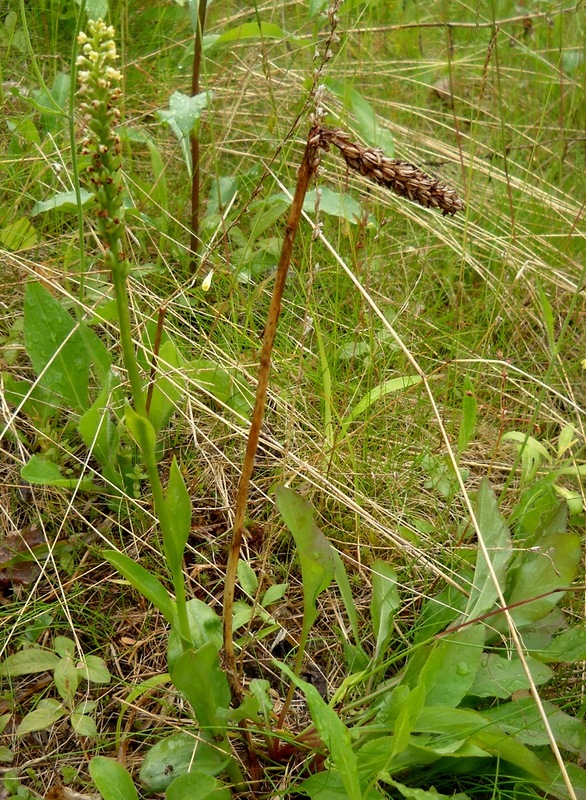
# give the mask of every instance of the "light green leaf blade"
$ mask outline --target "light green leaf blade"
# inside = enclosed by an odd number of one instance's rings
[[[335,580],[338,586],[350,624],[356,645],[361,646],[362,638],[359,629],[355,602],[352,594],[352,590],[350,584],[342,558],[336,550],[332,547],[332,551],[335,567]]]
[[[34,485],[42,485],[68,489],[73,489],[78,488],[83,491],[93,491],[96,487],[91,476],[87,476],[81,479],[75,478],[64,478],[58,465],[39,456],[34,454],[26,464],[22,467],[20,472],[23,479]]]
[[[167,789],[166,800],[209,800],[231,800],[232,794],[230,790],[224,786],[215,778],[196,769],[176,778]]]
[[[55,722],[68,713],[68,709],[56,700],[52,699],[43,699],[39,703],[36,709],[25,716],[17,727],[17,735],[23,735],[37,731],[45,730],[52,726]]]
[[[170,531],[163,530],[164,550],[170,572],[175,577],[181,573],[183,553],[191,528],[191,501],[182,475],[175,457],[173,457],[167,490],[164,502],[167,510],[170,527]]]
[[[116,760],[101,756],[97,756],[91,759],[89,766],[90,775],[103,800],[138,800],[138,793],[129,774],[122,764]]]
[[[26,648],[11,655],[0,664],[0,676],[5,677],[14,678],[24,675],[35,674],[47,671],[53,671],[59,662],[59,658],[54,652],[35,647],[33,648]]]
[[[182,654],[175,663],[170,673],[174,686],[186,696],[194,711],[200,727],[212,734],[224,733],[226,720],[222,710],[229,708],[231,697],[227,678],[220,666],[217,649],[212,642],[208,642],[197,650],[190,649]]]
[[[474,433],[476,425],[477,407],[477,403],[472,382],[468,376],[465,376],[462,391],[462,417],[458,439],[458,453],[459,455],[465,451]]]
[[[237,569],[238,581],[241,587],[249,596],[254,597],[258,586],[258,579],[253,569],[247,562],[242,559],[239,559]]]
[[[530,685],[521,662],[518,658],[504,658],[495,653],[484,653],[474,681],[468,693],[478,697],[495,697],[507,700],[514,692],[530,689]],[[525,656],[535,685],[540,685],[549,681],[554,675],[553,670],[533,658]]]
[[[46,201],[38,201],[34,204],[30,213],[32,217],[58,209],[64,211],[76,212],[78,207],[77,200],[75,191],[69,191],[67,192],[58,192]],[[93,195],[81,187],[80,192],[81,203],[83,208],[88,207],[93,199]]]
[[[380,147],[388,157],[392,157],[394,153],[394,140],[389,130],[381,127],[378,123],[375,111],[359,92],[347,83],[338,79],[326,77],[324,83],[328,90],[343,102],[345,110],[350,112],[354,116],[355,124],[364,140],[371,146]]]
[[[142,785],[150,792],[163,792],[180,776],[188,773],[189,769],[196,769],[198,774],[215,775],[219,774],[227,763],[227,757],[214,746],[207,743],[200,732],[195,735],[191,735],[185,731],[164,738],[149,749],[142,763],[139,776]]]

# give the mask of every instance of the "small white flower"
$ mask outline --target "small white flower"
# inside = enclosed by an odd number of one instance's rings
[[[210,271],[203,280],[202,283],[202,289],[205,293],[209,290],[211,285],[214,272],[213,268]]]

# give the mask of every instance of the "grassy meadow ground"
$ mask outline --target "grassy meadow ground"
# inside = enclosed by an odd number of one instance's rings
[[[457,583],[477,552],[466,503],[488,476],[505,517],[517,506],[523,490],[558,467],[584,465],[586,347],[584,293],[586,262],[586,21],[583,8],[568,2],[403,2],[343,2],[331,55],[319,76],[327,122],[363,141],[375,119],[389,155],[412,162],[457,189],[467,208],[453,217],[415,205],[349,172],[335,150],[321,155],[321,237],[312,235],[312,199],[300,228],[283,301],[271,373],[265,443],[253,477],[245,557],[265,585],[288,581],[287,608],[297,615],[303,602],[293,545],[274,506],[274,486],[285,481],[312,502],[320,528],[344,555],[366,644],[372,561],[380,557],[397,570],[402,608],[394,623],[398,643],[411,638],[423,600],[447,578]],[[4,658],[30,640],[49,647],[57,635],[72,639],[81,652],[105,659],[112,681],[87,690],[99,735],[80,738],[65,717],[41,732],[18,738],[13,725],[53,691],[37,674],[0,687],[1,797],[42,797],[56,781],[82,792],[92,791],[86,764],[95,753],[117,756],[133,775],[158,734],[181,727],[182,703],[168,686],[127,701],[135,686],[166,671],[167,626],[162,618],[99,555],[104,545],[123,550],[167,581],[149,496],[137,466],[135,496],[115,505],[103,495],[21,483],[20,469],[37,452],[77,479],[98,469],[76,432],[75,415],[63,408],[44,425],[15,410],[3,388],[6,377],[34,379],[24,345],[23,299],[25,282],[37,278],[72,313],[102,319],[102,335],[115,361],[119,359],[109,281],[88,216],[81,236],[76,210],[39,211],[37,204],[73,187],[71,132],[80,140],[83,121],[44,113],[43,91],[52,90],[66,109],[70,92],[62,77],[70,72],[75,25],[74,5],[45,0],[3,14],[0,152],[0,368],[0,513],[5,537],[40,529],[50,546],[34,546],[37,568],[15,580],[0,540],[0,653]],[[201,122],[202,255],[195,276],[189,270],[190,181],[177,138],[158,116],[174,91],[190,92],[192,33],[187,9],[173,2],[123,3],[110,4],[122,69],[123,173],[131,208],[126,218],[135,341],[147,343],[142,365],[147,374],[149,346],[163,302],[166,330],[187,360],[208,359],[253,389],[266,313],[285,223],[286,193],[293,191],[309,125],[308,91],[330,28],[326,17],[311,19],[305,2],[214,2],[209,9],[205,35],[216,36],[241,24],[261,21],[289,34],[233,41],[205,51],[200,87],[213,93]],[[189,592],[220,610],[235,495],[247,434],[247,421],[195,382],[188,383],[164,436],[163,475],[176,454],[193,502],[193,522],[185,558]],[[311,649],[332,693],[347,675],[341,644],[347,623],[335,591],[325,594]],[[543,694],[582,716],[584,679],[580,669],[562,670]],[[567,474],[556,481],[572,502],[571,528],[584,531],[581,477]],[[376,392],[388,380],[416,374],[417,364],[426,380],[402,391]],[[586,599],[578,590],[563,600],[570,619],[580,625]],[[515,446],[529,437],[542,446],[522,461]],[[574,427],[569,450],[559,444],[566,426]],[[496,796],[500,787],[488,784],[476,796]],[[460,467],[461,485],[450,462],[448,443]],[[201,282],[213,270],[207,292]]]

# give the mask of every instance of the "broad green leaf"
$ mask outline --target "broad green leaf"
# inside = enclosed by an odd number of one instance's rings
[[[138,793],[128,772],[119,761],[101,756],[97,756],[91,759],[89,766],[90,775],[103,800],[138,800]]]
[[[35,647],[31,648],[26,648],[10,656],[0,664],[0,676],[11,678],[48,671],[53,671],[61,659],[52,651],[44,650],[40,648]]]
[[[524,600],[530,601],[510,610],[516,626],[522,627],[532,623],[546,616],[560,601],[566,593],[554,591],[559,587],[570,586],[577,574],[582,555],[582,550],[580,536],[576,533],[551,533],[543,537],[538,548],[523,552],[520,563],[512,573],[510,581],[510,588],[507,594],[507,602],[512,605]],[[531,597],[549,592],[547,596],[531,601]]]
[[[543,315],[543,320],[548,339],[550,353],[555,356],[557,348],[556,347],[555,333],[554,314],[551,304],[538,278],[536,280],[536,284]]]
[[[50,417],[56,413],[62,404],[62,400],[54,393],[37,383],[33,385],[27,381],[16,381],[11,374],[4,374],[3,378],[5,399],[13,405],[21,408],[23,412],[41,427],[45,428]]]
[[[151,403],[148,417],[157,435],[168,422],[172,414],[176,410],[183,393],[184,377],[180,369],[183,365],[183,361],[173,341],[169,339],[161,345],[157,361],[158,369],[152,392]]]
[[[315,621],[318,614],[316,604],[317,598],[330,584],[335,572],[335,562],[330,543],[315,523],[311,505],[292,490],[279,485],[276,490],[276,504],[294,538],[299,556],[302,575],[304,603],[304,628],[309,628]]]
[[[176,610],[174,601],[166,590],[156,577],[126,555],[112,550],[103,550],[102,555],[126,580],[161,612],[169,624],[173,623]]]
[[[191,501],[182,475],[175,457],[173,456],[166,496],[164,501],[170,525],[170,531],[163,530],[164,549],[168,567],[171,573],[175,577],[181,574],[183,553],[191,528]]]
[[[264,594],[261,603],[262,607],[267,607],[282,599],[288,589],[289,583],[281,583],[279,584],[275,584],[269,587]]]
[[[390,379],[376,386],[367,393],[354,407],[344,419],[340,426],[339,441],[344,438],[351,424],[363,413],[369,409],[375,402],[388,395],[403,390],[420,383],[422,378],[418,375],[409,375],[396,378]]]
[[[280,668],[287,676],[305,695],[313,723],[317,730],[321,739],[329,752],[331,761],[340,774],[346,791],[348,800],[361,800],[362,796],[358,774],[358,763],[356,755],[352,748],[351,734],[338,715],[323,699],[315,687],[299,678],[285,665],[279,664]]]
[[[79,736],[88,737],[97,737],[97,728],[95,720],[90,716],[83,714],[76,710],[74,710],[71,715],[70,721],[73,729]]]
[[[38,282],[33,282],[26,285],[24,304],[25,347],[37,375],[42,386],[59,395],[76,411],[85,411],[88,406],[87,402],[90,360],[85,343],[78,329],[78,325],[71,316],[51,294]]]
[[[515,657],[509,659],[500,656],[495,653],[484,653],[474,682],[470,688],[469,694],[479,697],[495,697],[503,699],[509,698],[514,692],[527,689],[530,685],[520,660]],[[540,685],[549,681],[554,676],[554,672],[544,664],[529,657],[526,657],[534,683]]]
[[[84,656],[81,666],[78,666],[78,669],[85,680],[89,682],[105,685],[109,684],[112,676],[110,674],[105,661],[100,657],[93,655]]]
[[[372,565],[372,597],[370,610],[376,642],[375,647],[374,658],[377,659],[384,650],[392,635],[394,615],[401,605],[397,587],[397,576],[395,571],[389,564],[377,559]]]
[[[348,800],[348,794],[342,776],[338,770],[331,768],[312,775],[294,788],[314,800]],[[371,780],[364,779],[361,789],[363,791],[362,800],[381,800],[389,796],[381,793],[376,787],[370,784],[377,775],[373,774]]]
[[[174,92],[171,96],[169,102],[169,110],[159,112],[160,118],[169,123],[172,128],[178,137],[189,138],[196,122],[200,117],[203,111],[207,106],[212,96],[210,92],[205,91],[193,96],[184,94],[180,92]]]
[[[125,418],[128,429],[143,452],[154,452],[156,443],[156,435],[153,427],[148,419],[140,415],[127,403],[125,407]]]
[[[394,142],[391,132],[379,126],[376,115],[371,105],[365,100],[361,94],[347,83],[338,79],[326,77],[323,82],[329,91],[343,102],[345,110],[350,112],[354,117],[356,126],[364,139],[369,145],[382,148],[385,154],[390,157],[394,156]]]
[[[171,676],[174,686],[186,696],[194,711],[201,729],[214,735],[224,732],[226,725],[225,713],[221,713],[229,707],[231,697],[227,678],[220,666],[217,649],[211,641],[196,650],[188,650],[177,659],[171,672]]]
[[[79,683],[80,677],[71,658],[61,658],[55,667],[54,672],[54,677],[55,685],[62,699],[68,708],[72,708],[74,699]]]
[[[68,489],[78,489],[82,491],[91,491],[97,488],[91,476],[87,476],[83,478],[64,478],[59,466],[53,462],[44,459],[38,455],[34,454],[30,459],[21,469],[20,473],[22,478],[33,485],[40,485],[51,486]]]
[[[196,650],[208,642],[212,643],[218,652],[222,646],[223,642],[222,620],[208,604],[194,597],[187,602],[187,613],[189,626],[193,644]],[[167,659],[169,670],[172,670],[174,665],[183,652],[183,648],[177,627],[173,625],[169,634]]]
[[[55,722],[68,713],[68,709],[56,700],[52,699],[43,699],[39,703],[36,709],[25,716],[17,727],[17,734],[22,735],[37,731],[45,730],[52,726]]]
[[[362,207],[346,192],[336,192],[324,186],[320,191],[319,208],[320,212],[342,219],[352,224],[356,224],[361,221],[362,213]],[[303,210],[309,214],[313,214],[315,210],[316,198],[314,189],[306,194],[303,206]]]
[[[208,800],[231,800],[232,796],[231,791],[222,784],[215,778],[196,769],[195,769],[184,775],[177,777],[168,788],[166,794],[166,800]]]
[[[463,453],[471,440],[475,430],[476,425],[477,403],[472,382],[468,376],[465,376],[462,391],[462,417],[458,439],[458,454]]]
[[[196,384],[219,401],[244,417],[249,417],[254,401],[254,395],[249,386],[245,384],[236,370],[230,371],[222,368],[212,361],[202,359],[190,362],[187,366],[187,374]]]
[[[9,223],[0,229],[0,243],[8,250],[12,252],[29,249],[37,243],[38,239],[38,235],[36,230],[30,221],[25,217],[20,217]]]
[[[255,594],[258,587],[258,579],[253,569],[247,562],[242,559],[239,559],[237,569],[238,581],[241,587],[247,595],[254,597]]]
[[[500,514],[496,498],[488,480],[483,478],[479,487],[476,503],[476,518],[495,574],[500,586],[504,591],[507,567],[512,554],[512,548],[510,532]],[[482,551],[478,546],[477,553],[477,558],[473,584],[465,613],[466,619],[474,619],[492,609],[497,598],[497,589],[489,572],[488,565]]]
[[[118,378],[113,371],[109,371],[107,379],[103,386],[102,390],[93,404],[81,417],[78,424],[78,430],[85,444],[91,451],[102,467],[104,477],[116,485],[120,486],[121,478],[113,467],[119,449],[120,439],[117,420],[113,420],[109,406],[114,391],[120,383]]]
[[[261,21],[261,23],[253,22],[244,23],[236,27],[227,30],[212,40],[208,38],[207,43],[209,49],[245,40],[261,41],[268,39],[286,40],[295,43],[301,43],[300,40],[296,39],[278,26],[267,22]]]
[[[473,683],[481,661],[485,636],[485,628],[478,624],[457,631],[453,634],[443,637],[433,645],[419,675],[415,675],[417,682],[423,682],[426,687],[426,706],[450,706],[457,707],[469,691]],[[414,657],[413,662],[418,662]]]
[[[220,773],[226,765],[227,757],[203,738],[201,732],[194,735],[183,732],[164,738],[149,749],[142,763],[139,776],[142,785],[150,792],[164,792],[176,778],[187,773],[194,768],[199,774],[216,775]]]
[[[71,77],[68,73],[58,72],[50,89],[44,87],[33,92],[34,101],[43,109],[41,113],[40,124],[43,133],[52,137],[57,137],[63,130],[67,122],[65,110],[68,106],[69,93]]]
[[[556,662],[559,663],[570,663],[586,661],[586,629],[583,627],[577,627],[569,630],[563,631],[550,642],[544,650],[534,653],[535,658],[548,663]]]
[[[68,191],[66,192],[58,192],[46,201],[38,201],[34,204],[30,214],[32,217],[58,209],[64,211],[76,212],[78,207],[77,200],[75,191]],[[81,187],[80,194],[81,204],[83,208],[88,207],[93,199],[93,195]]]
[[[360,647],[362,639],[359,629],[358,620],[355,601],[352,594],[352,590],[350,584],[342,558],[336,550],[332,548],[332,552],[334,560],[335,570],[334,577],[339,589],[350,624],[356,645]]]

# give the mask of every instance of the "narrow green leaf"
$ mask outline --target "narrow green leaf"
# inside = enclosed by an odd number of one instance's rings
[[[103,550],[102,555],[123,577],[161,612],[168,623],[173,624],[175,613],[175,602],[157,578],[126,555],[112,550]]]
[[[476,425],[477,403],[472,382],[468,376],[465,376],[463,384],[462,407],[462,418],[460,426],[458,441],[458,453],[459,455],[465,451],[474,433]]]
[[[300,44],[300,40],[296,39],[278,26],[274,24],[263,21],[259,23],[255,22],[244,23],[234,28],[228,29],[218,36],[213,42],[214,47],[231,44],[237,41],[248,40],[261,41],[264,39],[281,39]]]
[[[54,670],[61,659],[52,651],[44,650],[37,647],[26,648],[10,656],[0,664],[0,676],[5,677],[13,678],[21,676]]]
[[[361,94],[347,83],[338,79],[326,77],[324,83],[329,91],[343,102],[345,110],[353,114],[356,125],[361,135],[369,145],[382,148],[385,154],[391,158],[394,154],[394,142],[391,132],[379,126],[375,112],[371,105],[367,102]]]
[[[353,750],[349,731],[335,711],[325,702],[315,687],[297,677],[289,668],[282,664],[278,664],[279,668],[286,674],[305,695],[313,723],[330,754],[331,761],[339,772],[342,778],[348,800],[361,800],[362,796],[358,775],[358,764],[356,755]]]
[[[554,356],[556,352],[555,327],[553,310],[550,302],[540,282],[537,278],[536,284],[542,311],[543,315],[543,320],[547,335],[550,352]]]
[[[77,199],[75,191],[70,191],[66,192],[58,192],[46,201],[38,201],[34,204],[30,213],[31,217],[59,209],[63,211],[69,211],[73,212],[77,210]],[[84,208],[89,205],[93,198],[91,193],[82,188],[80,190],[81,203]]]
[[[104,800],[138,800],[138,794],[129,774],[122,764],[116,760],[101,756],[97,756],[91,759],[89,766],[90,775],[101,795]]]
[[[157,435],[168,422],[172,414],[177,408],[182,396],[185,379],[180,368],[183,366],[183,360],[173,341],[169,339],[161,345],[158,360],[158,372],[153,389],[148,417]]]
[[[167,491],[164,502],[167,509],[170,526],[170,532],[163,531],[164,547],[168,566],[171,573],[174,577],[181,573],[183,553],[191,528],[191,501],[175,456],[171,465]]]
[[[154,428],[148,419],[140,415],[127,403],[125,407],[125,415],[127,427],[143,452],[155,452],[156,436]]]
[[[338,586],[350,624],[356,645],[360,647],[362,639],[359,629],[355,602],[350,584],[342,558],[336,550],[332,548],[335,568],[335,580]]]
[[[340,427],[339,440],[344,438],[351,424],[363,413],[369,409],[376,402],[389,394],[404,390],[421,382],[421,377],[418,375],[409,375],[396,378],[390,379],[376,386],[365,395],[354,407],[345,418]]]

